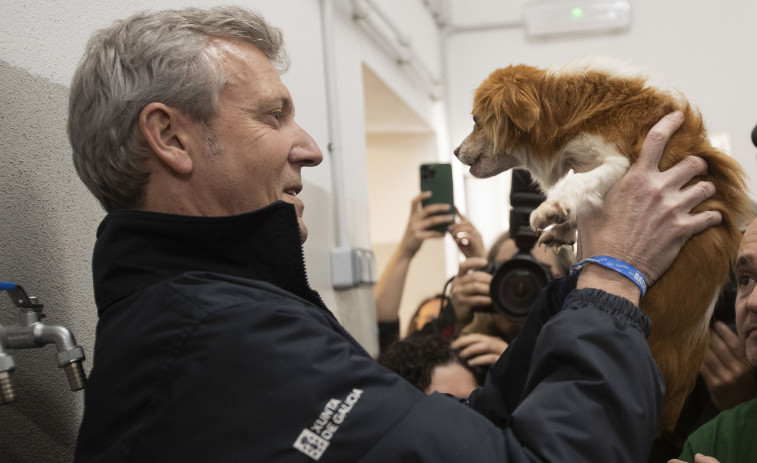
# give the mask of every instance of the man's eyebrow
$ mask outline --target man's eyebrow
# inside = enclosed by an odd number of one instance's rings
[[[744,267],[753,266],[755,262],[755,260],[753,256],[749,255],[743,255],[738,257],[734,267],[735,270],[738,270]]]
[[[266,103],[263,105],[270,107],[275,105],[279,107],[285,111],[289,110],[292,106],[292,102],[290,98],[286,96],[274,95],[270,95],[270,99],[265,99]]]
[[[293,113],[293,109],[294,107],[291,99],[287,97],[279,97],[275,99],[276,104],[280,106],[282,112],[287,114],[291,112],[292,113]]]
[[[265,98],[258,100],[255,104],[255,106],[250,108],[250,112],[257,113],[262,111],[266,112],[274,108],[279,108],[283,111],[286,112],[290,111],[293,106],[291,99],[287,97],[277,97]]]

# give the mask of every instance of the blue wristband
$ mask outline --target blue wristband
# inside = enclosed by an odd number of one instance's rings
[[[639,287],[641,294],[641,298],[643,298],[646,292],[648,285],[646,280],[642,273],[629,264],[621,260],[607,256],[595,256],[580,261],[572,266],[570,272],[572,274],[578,273],[583,266],[588,263],[594,263],[615,271],[625,276],[633,282]]]

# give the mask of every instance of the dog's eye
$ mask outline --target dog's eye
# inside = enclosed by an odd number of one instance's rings
[[[473,117],[473,121],[476,128],[480,128],[480,126],[478,118],[474,115]]]

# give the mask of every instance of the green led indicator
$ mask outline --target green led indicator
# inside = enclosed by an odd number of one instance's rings
[[[583,15],[583,10],[580,8],[574,8],[571,13],[573,18],[575,18],[577,19],[582,17]]]

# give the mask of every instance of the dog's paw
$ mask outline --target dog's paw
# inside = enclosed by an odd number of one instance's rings
[[[543,202],[531,213],[530,220],[531,227],[536,233],[541,233],[551,225],[567,223],[572,229],[576,224],[576,219],[574,209],[570,202],[562,200],[548,200]]]
[[[577,229],[567,222],[553,225],[544,230],[540,235],[538,240],[538,244],[557,249],[562,246],[571,246],[575,243],[577,234]]]

